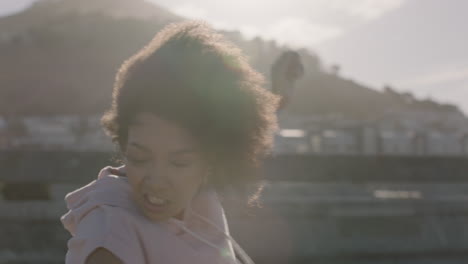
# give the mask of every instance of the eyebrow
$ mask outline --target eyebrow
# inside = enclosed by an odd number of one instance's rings
[[[141,144],[140,144],[136,142],[130,142],[130,146],[132,146],[141,150],[145,152],[146,152],[150,153],[151,151],[151,150]]]
[[[186,154],[193,153],[197,153],[199,150],[197,148],[193,147],[186,147],[188,148],[184,148],[178,149],[170,153],[171,155]],[[130,142],[130,145],[135,147],[145,152],[150,153],[151,153],[151,150],[143,145],[136,142]]]

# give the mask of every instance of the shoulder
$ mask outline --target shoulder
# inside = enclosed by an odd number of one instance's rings
[[[114,231],[118,230],[121,232],[126,232],[130,231],[134,228],[134,224],[132,220],[132,216],[129,211],[123,208],[112,206],[104,205],[100,205],[93,209],[83,217],[81,219],[77,226],[75,237],[100,237],[103,239],[108,237],[114,235]]]
[[[78,225],[74,236],[67,242],[68,250],[66,258],[66,264],[79,263],[84,263],[88,257],[92,257],[91,261],[102,259],[102,257],[122,261],[117,263],[140,263],[142,254],[141,248],[135,224],[130,213],[124,209],[110,206],[99,206],[83,217]],[[105,261],[99,263],[114,263]],[[92,264],[97,262],[88,262]]]

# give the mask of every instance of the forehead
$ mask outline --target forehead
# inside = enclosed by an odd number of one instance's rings
[[[144,112],[136,115],[128,130],[128,140],[130,144],[133,141],[137,141],[146,145],[155,145],[162,146],[160,145],[185,146],[193,146],[196,144],[195,140],[186,129],[173,122],[164,119],[154,114]]]

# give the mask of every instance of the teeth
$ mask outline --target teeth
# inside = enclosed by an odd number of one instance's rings
[[[147,195],[147,197],[150,203],[157,205],[162,205],[166,203],[167,202],[163,199],[152,195]]]

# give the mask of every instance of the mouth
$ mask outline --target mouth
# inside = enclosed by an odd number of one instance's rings
[[[169,201],[166,199],[157,196],[152,194],[147,193],[143,195],[143,197],[144,207],[149,211],[155,213],[160,213],[169,205]]]

